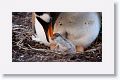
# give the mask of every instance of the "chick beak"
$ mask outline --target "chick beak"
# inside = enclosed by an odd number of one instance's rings
[[[50,25],[48,27],[48,31],[47,34],[48,32],[48,37],[51,38],[53,37],[53,31],[52,22],[50,22]]]

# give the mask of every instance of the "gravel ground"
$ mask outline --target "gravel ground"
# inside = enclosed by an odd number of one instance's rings
[[[98,37],[91,45],[91,46],[86,49],[85,52],[81,53],[73,54],[64,53],[55,51],[51,51],[47,45],[46,47],[43,43],[34,41],[31,39],[32,31],[32,24],[31,19],[32,14],[29,12],[13,12],[12,15],[12,61],[15,62],[101,62],[102,60],[102,32],[101,30]]]

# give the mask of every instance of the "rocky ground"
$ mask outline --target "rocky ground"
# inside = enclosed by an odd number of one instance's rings
[[[31,16],[32,15],[29,11],[29,13],[24,13],[26,12],[22,13],[21,13],[16,12],[12,13],[12,61],[15,62],[101,62],[102,60],[102,34],[101,30],[100,33],[97,39],[93,42],[91,46],[86,49],[84,53],[75,54],[71,54],[54,51],[51,51],[47,45],[46,47],[43,43],[34,41],[31,38],[32,32],[31,25],[32,27]]]

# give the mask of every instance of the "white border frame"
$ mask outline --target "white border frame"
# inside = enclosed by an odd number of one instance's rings
[[[1,9],[0,15],[0,19],[1,23],[0,24],[1,27],[0,32],[1,39],[0,40],[0,73],[7,74],[114,74],[114,4],[112,0],[4,0],[0,2],[0,11]],[[36,11],[44,11],[63,12],[102,12],[102,62],[12,62],[12,19],[12,12],[33,12]]]

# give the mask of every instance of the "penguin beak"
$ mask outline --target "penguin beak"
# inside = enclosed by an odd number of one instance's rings
[[[48,32],[47,33],[49,38],[53,37],[53,31],[52,20],[51,21],[48,27]]]

